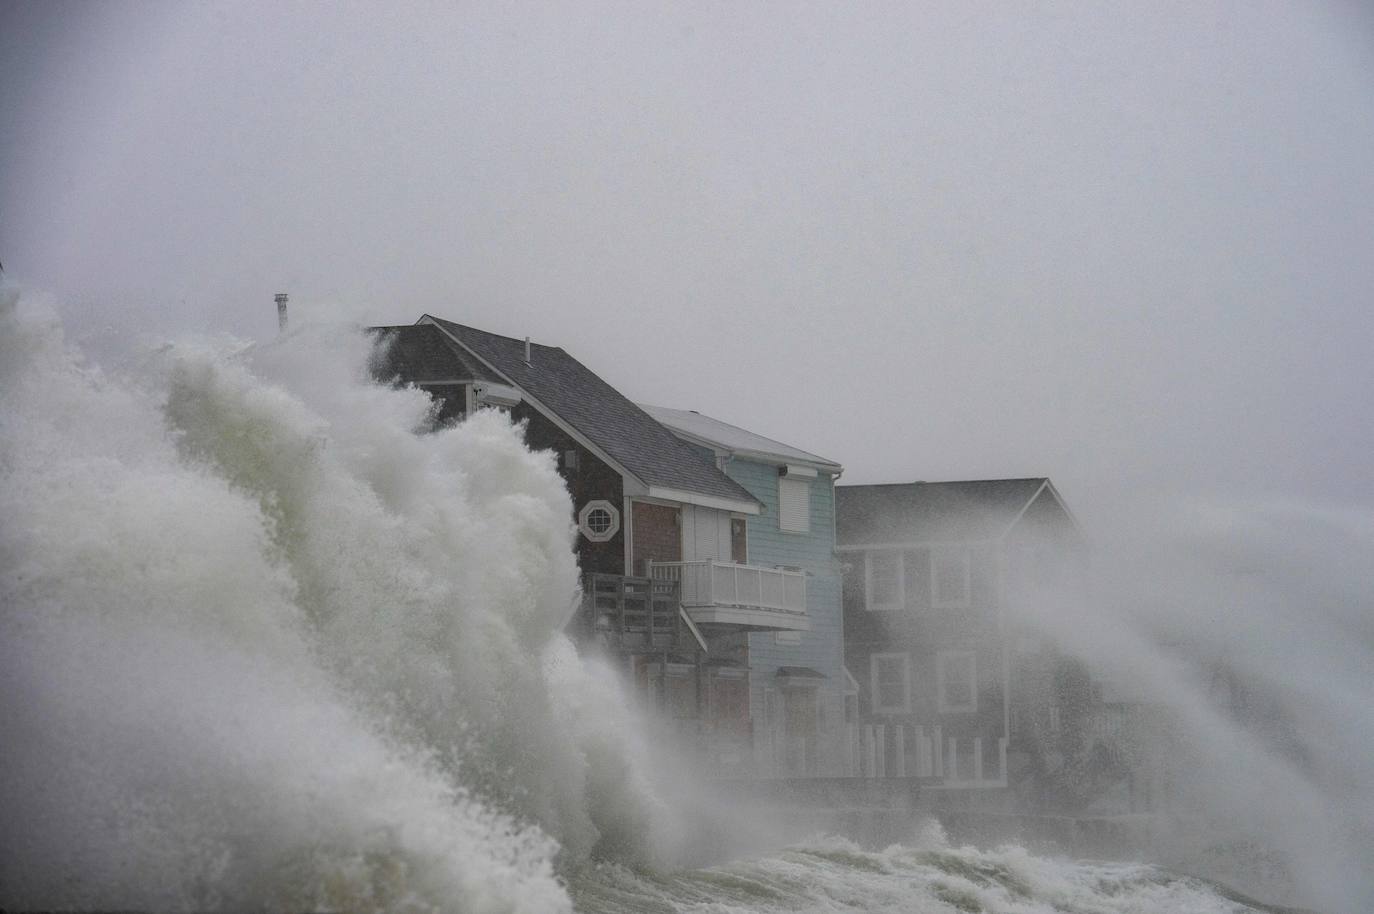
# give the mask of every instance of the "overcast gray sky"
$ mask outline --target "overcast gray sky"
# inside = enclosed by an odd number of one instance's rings
[[[75,337],[114,352],[130,335],[212,331],[265,340],[275,333],[274,291],[372,322],[410,322],[426,311],[490,330],[563,346],[632,398],[701,411],[842,461],[850,483],[1049,474],[1086,517],[1102,523],[1118,498],[1171,489],[1374,503],[1374,308],[1374,21],[1352,4],[1189,3],[520,5],[6,4],[0,7],[0,259],[11,277],[58,300]]]

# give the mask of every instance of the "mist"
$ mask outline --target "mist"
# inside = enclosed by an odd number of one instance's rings
[[[82,369],[140,381],[100,387],[114,405],[79,407],[92,423],[105,410],[132,417],[104,455],[117,462],[159,441],[154,466],[220,505],[263,592],[243,602],[278,607],[273,627],[309,610],[253,553],[259,508],[225,493],[261,466],[236,467],[200,406],[234,392],[282,412],[296,454],[312,454],[308,429],[326,427],[355,450],[333,482],[351,497],[375,489],[400,513],[428,517],[418,499],[463,488],[441,473],[420,489],[367,447],[419,454],[406,437],[427,406],[386,397],[358,382],[363,344],[340,325],[407,324],[425,312],[566,349],[633,400],[694,409],[843,462],[845,483],[1051,476],[1083,524],[1093,553],[1083,589],[1025,601],[1021,617],[1123,694],[1169,709],[1192,761],[1176,795],[1196,799],[1207,829],[1181,821],[1178,836],[1263,836],[1288,870],[1295,902],[1353,912],[1374,898],[1364,862],[1374,857],[1374,703],[1372,358],[1374,260],[1374,17],[1355,4],[867,4],[534,5],[85,4],[58,2],[0,7],[0,262],[27,302],[46,301]],[[516,862],[559,905],[548,834],[584,860],[605,833],[636,830],[664,798],[661,786],[592,813],[568,799],[581,785],[521,786],[519,812],[545,829],[512,837]],[[307,692],[330,732],[405,770],[408,796],[447,797],[453,785],[413,757],[394,758],[372,724],[310,672]],[[565,607],[573,573],[551,523],[525,530],[547,558],[528,638]],[[551,518],[564,506],[539,461],[523,464],[502,431],[469,429],[467,448],[505,453]],[[415,852],[426,860],[506,827],[481,810]],[[336,329],[274,349],[276,291],[291,293],[293,322]],[[338,661],[326,677],[393,675],[376,693],[403,694],[414,672]],[[1217,698],[1219,668],[1264,704],[1244,721]],[[426,752],[450,752],[447,727],[411,708]],[[680,834],[639,842],[668,859],[705,862]],[[617,688],[553,655],[550,670],[577,670],[572,696]],[[550,728],[557,754],[619,755]],[[332,633],[371,652],[365,612]],[[7,438],[42,426],[46,405],[4,429]],[[162,437],[163,406],[185,434],[180,452]],[[213,872],[217,853],[209,840],[187,872]],[[613,743],[634,721],[610,721],[592,737]],[[388,416],[380,432],[346,420],[359,411]],[[11,679],[41,676],[16,647]],[[341,799],[327,815],[366,832]],[[99,692],[72,662],[73,694]],[[181,375],[165,368],[166,340],[176,340]],[[176,461],[217,466],[208,481]],[[175,648],[129,647],[161,661]],[[301,752],[327,757],[325,737]],[[471,878],[439,867],[435,880]]]
[[[1294,500],[1208,501],[1195,499],[1135,505],[1132,536],[1094,548],[1088,571],[1073,588],[1055,584],[1026,592],[1013,608],[1013,617],[1085,664],[1113,702],[1146,710],[1163,724],[1151,733],[1157,744],[1132,746],[1138,766],[1143,758],[1168,770],[1163,807],[1164,859],[1188,871],[1209,873],[1262,896],[1329,910],[1360,910],[1374,894],[1366,862],[1374,852],[1374,752],[1374,729],[1369,718],[1374,640],[1369,608],[1374,602],[1374,581],[1366,558],[1374,538],[1370,512]]]
[[[8,4],[5,8],[0,109],[0,259],[12,277],[60,297],[87,352],[123,351],[141,334],[213,329],[260,340],[274,332],[273,292],[282,291],[387,325],[428,312],[563,346],[644,402],[682,404],[843,459],[851,482],[1052,475],[1096,532],[1111,524],[1120,501],[1157,493],[1295,497],[1370,505],[1370,424],[1357,421],[1373,379],[1368,358],[1374,74],[1370,19],[1354,7],[1203,4],[1101,8],[872,5],[861,11],[769,5],[513,7]]]

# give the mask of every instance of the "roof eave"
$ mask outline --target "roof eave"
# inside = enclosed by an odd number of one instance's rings
[[[912,548],[951,547],[969,547],[992,546],[1001,543],[1001,538],[973,537],[962,539],[939,539],[867,542],[838,544],[833,549],[838,553],[860,552],[871,550],[894,550]]]
[[[656,416],[646,409],[649,415],[679,438],[710,449],[720,455],[735,457],[781,466],[789,464],[802,466],[838,475],[843,472],[842,465],[818,456],[798,450],[793,454],[734,447],[724,442],[698,432],[687,430]]]
[[[719,456],[741,459],[778,466],[790,465],[801,466],[837,475],[843,471],[841,465],[823,460],[807,459],[798,456],[740,448],[734,448],[724,443],[699,434],[686,431],[658,420],[676,436],[683,440],[709,449]]]
[[[1049,477],[1043,477],[1040,484],[1025,502],[1002,531],[996,538],[999,541],[1005,539],[1016,526],[1031,506],[1039,497],[1049,484]]]
[[[1082,526],[1049,477],[1043,477],[1042,484],[1022,508],[999,538],[1004,539],[1020,521],[1028,509],[1044,492],[1048,491],[1058,505],[1068,518],[1075,532],[1083,543],[1087,543],[1087,536]]]
[[[525,401],[622,476],[627,483],[626,495],[648,494],[651,489],[645,482],[617,461],[573,425],[553,410],[531,395],[527,390],[465,344],[455,335],[446,329],[439,320],[426,313],[419,318],[416,323],[426,323],[434,326],[443,334],[489,370],[523,395]]]
[[[650,497],[750,515],[757,515],[761,513],[762,507],[761,503],[754,500],[743,500],[667,487],[650,485],[646,494]]]
[[[753,461],[768,463],[780,466],[788,465],[801,466],[837,475],[842,472],[842,465],[827,461],[801,458],[796,456],[757,451],[746,449],[727,449],[731,456]]]

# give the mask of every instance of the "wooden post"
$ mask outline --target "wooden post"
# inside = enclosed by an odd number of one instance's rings
[[[652,582],[645,586],[645,608],[647,620],[647,643],[649,647],[653,647],[655,640],[655,627],[653,591]],[[666,658],[665,660],[664,676],[666,684]],[[651,574],[649,580],[652,581]],[[667,655],[665,651],[665,659]]]
[[[669,653],[666,649],[662,654],[660,666],[660,675],[658,687],[659,710],[662,715],[667,716],[668,709],[667,690]],[[650,634],[652,637],[652,621],[650,621]]]
[[[624,578],[621,578],[616,588],[616,603],[618,619],[622,639],[627,632],[626,611],[626,583]]]
[[[709,706],[706,680],[700,652],[695,654],[696,659],[694,665],[697,731],[696,746],[698,750],[703,748],[707,739],[706,735],[712,721],[708,718]]]

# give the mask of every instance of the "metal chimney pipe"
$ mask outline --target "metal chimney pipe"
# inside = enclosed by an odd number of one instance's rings
[[[288,293],[280,292],[275,294],[275,300],[278,309],[279,325],[279,332],[284,332],[287,327],[287,313]]]
[[[531,341],[529,336],[526,336],[524,340],[525,345],[524,360],[527,366],[531,364]]]

